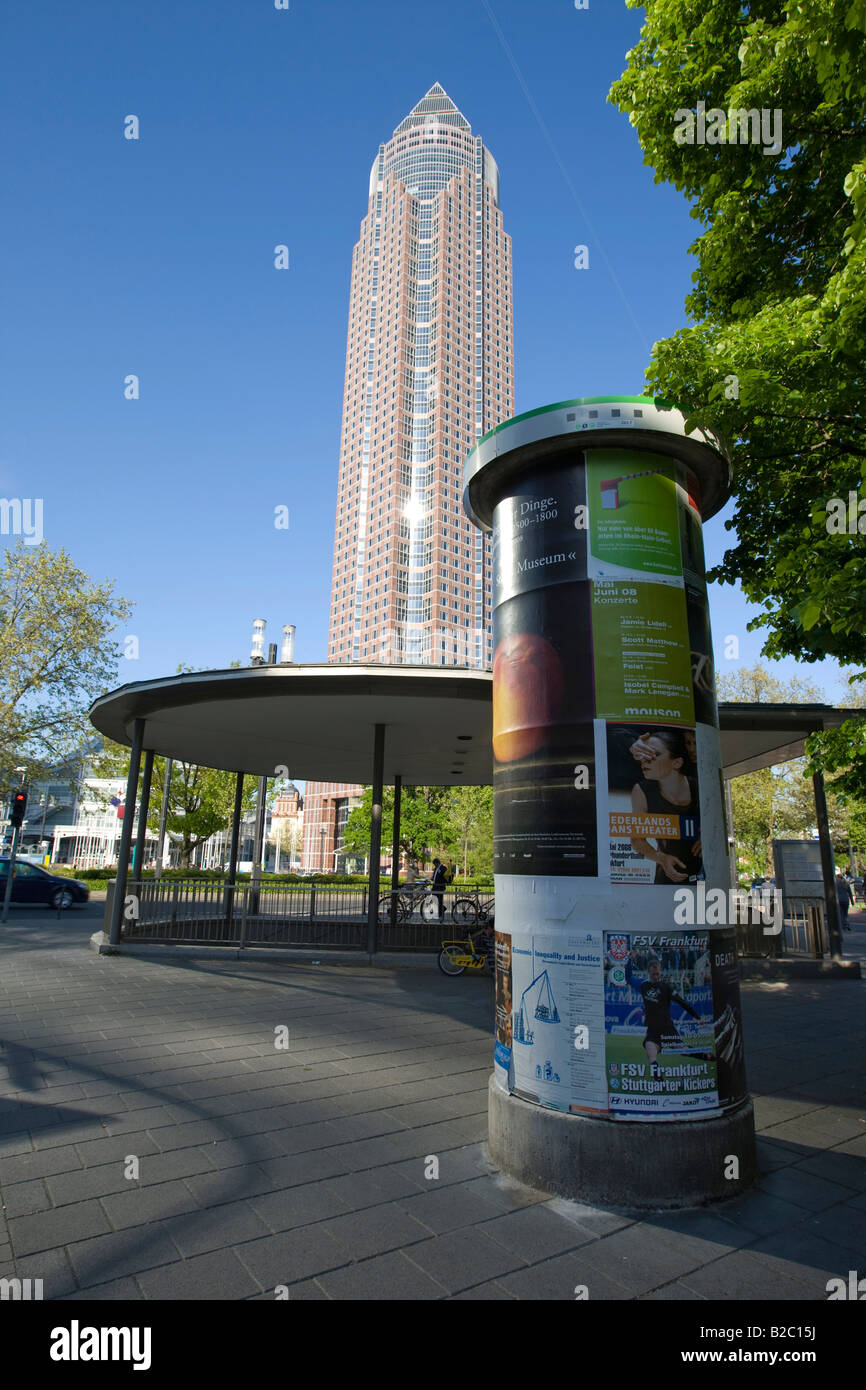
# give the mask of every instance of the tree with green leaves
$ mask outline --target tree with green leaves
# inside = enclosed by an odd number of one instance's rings
[[[493,866],[492,851],[493,823],[493,792],[491,786],[463,786],[449,789],[445,805],[449,835],[449,849],[453,843],[457,852],[458,862],[464,876],[471,872],[478,876],[490,874]]]
[[[16,765],[26,765],[28,780],[37,781],[62,764],[72,776],[93,733],[86,714],[91,702],[116,683],[120,649],[113,633],[131,615],[131,604],[115,596],[111,582],[97,583],[76,567],[65,551],[51,551],[46,542],[31,547],[20,540],[0,557],[0,783],[10,784]]]
[[[343,850],[349,857],[366,858],[370,850],[372,819],[372,787],[366,787],[363,792],[360,802],[349,811],[343,834]],[[383,853],[388,853],[393,840],[393,821],[394,795],[391,789],[385,788],[383,792],[383,803],[381,827],[381,841]],[[401,848],[405,848],[401,837]]]
[[[716,684],[718,701],[775,704],[798,703],[804,704],[825,702],[825,692],[816,682],[796,677],[784,681],[773,674],[770,669],[759,661],[750,667],[740,667],[729,673],[717,673]]]
[[[726,437],[731,444],[735,513],[727,527],[737,535],[710,579],[741,584],[747,598],[764,609],[749,626],[765,629],[764,654],[866,666],[866,490],[866,400],[866,0],[765,0],[754,6],[735,0],[643,0],[647,20],[609,99],[629,116],[657,181],[667,181],[685,193],[703,230],[691,248],[698,264],[686,305],[690,324],[655,346],[647,375],[649,389],[686,410],[688,430],[702,426]],[[765,142],[743,143],[740,112],[780,113],[783,135],[776,153]],[[863,758],[862,728],[855,721],[828,743],[827,768]],[[701,101],[707,117],[705,143],[682,141],[685,113],[697,113]],[[833,499],[842,500],[855,528],[832,529]]]
[[[767,768],[732,779],[731,788],[737,849],[745,855],[751,873],[769,874],[773,871],[772,842],[774,838],[808,838],[815,824],[816,814],[811,776],[813,768],[807,759],[797,758],[777,767]],[[798,678],[782,681],[760,662],[717,677],[718,699],[771,704],[824,702],[825,693],[816,683]],[[826,794],[831,838],[837,850],[849,845],[853,851],[861,849],[866,827],[866,797],[852,784],[848,791],[844,775],[838,775],[840,765],[827,766]],[[840,756],[851,754],[847,739],[839,743]]]
[[[815,817],[814,802],[803,801],[798,818],[791,801],[792,775],[786,771],[792,764],[776,768],[764,768],[731,780],[731,792],[737,852],[745,857],[750,874],[770,875],[773,867],[772,841],[776,838],[805,836]],[[716,675],[717,694],[720,701],[728,700],[770,704],[823,702],[823,691],[814,683],[796,678],[783,682],[759,661],[753,667],[742,667],[730,673]],[[802,782],[802,768],[798,779]]]
[[[230,828],[234,805],[236,778],[234,773],[207,768],[174,760],[172,764],[165,833],[180,846],[181,868],[189,869],[193,852],[216,832]],[[111,779],[125,777],[129,769],[130,750],[106,739],[102,755],[94,761],[92,775],[97,778]],[[148,828],[157,832],[162,809],[166,759],[155,756],[148,813]],[[243,811],[251,811],[255,805],[257,778],[249,776],[244,778]]]
[[[450,862],[456,861],[463,871],[483,876],[492,872],[492,787],[403,787],[401,801],[400,848],[407,857],[423,866],[436,854]],[[345,848],[349,854],[364,858],[369,854],[372,805],[372,790],[366,787],[361,803],[350,812],[345,831]],[[389,854],[393,839],[394,792],[387,787],[383,794],[382,839],[383,854]]]
[[[449,832],[446,801],[448,789],[443,787],[419,787],[402,787],[399,848],[412,860],[424,866],[433,854],[448,852]],[[372,789],[367,787],[359,805],[350,811],[345,830],[344,844],[347,854],[363,857],[369,856],[372,819]],[[382,831],[382,853],[389,856],[393,839],[394,789],[386,788],[383,793]]]

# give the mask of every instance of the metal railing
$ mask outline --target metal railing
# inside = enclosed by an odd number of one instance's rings
[[[779,958],[789,955],[819,959],[830,952],[823,898],[795,898],[787,897],[784,901],[783,931],[775,934],[767,929],[771,922],[761,920],[756,912],[752,921],[736,923],[737,949],[740,956],[754,958]]]
[[[793,953],[819,959],[830,952],[825,907],[823,898],[786,899],[785,942],[786,948]]]
[[[367,885],[248,883],[232,885],[195,879],[148,879],[128,881],[120,939],[144,942],[207,943],[237,947],[278,946],[367,951]],[[450,887],[444,893],[444,919],[425,922],[420,913],[420,898],[412,915],[393,925],[379,917],[378,949],[438,952],[443,937],[453,935],[450,907],[463,890]],[[380,898],[388,896],[389,888],[383,883]],[[114,885],[109,884],[108,914]]]

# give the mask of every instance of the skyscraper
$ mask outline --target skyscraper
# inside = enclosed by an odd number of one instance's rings
[[[513,343],[511,243],[503,228],[497,164],[460,111],[437,82],[381,146],[370,173],[368,209],[353,253],[328,647],[328,662],[406,664],[484,668],[492,662],[490,541],[468,522],[462,508],[462,466],[466,454],[479,436],[513,414]],[[344,784],[308,784],[305,802],[305,866],[333,869],[339,853],[339,831],[354,789]]]

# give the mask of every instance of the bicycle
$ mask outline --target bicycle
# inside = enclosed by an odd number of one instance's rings
[[[401,923],[411,918],[416,910],[420,910],[422,919],[427,922],[439,921],[439,910],[438,899],[430,890],[429,880],[420,880],[416,883],[383,894],[378,903],[378,920],[380,925],[391,925],[392,898],[396,904],[395,923]]]
[[[474,935],[471,932],[465,940],[443,941],[437,962],[441,972],[450,978],[462,975],[467,968],[479,970],[487,967],[491,974],[495,974],[495,958],[494,931],[491,927],[484,927]]]
[[[470,927],[478,923],[484,924],[493,920],[495,899],[493,895],[482,898],[477,889],[474,893],[465,895],[455,899],[451,911],[452,920],[456,925]]]

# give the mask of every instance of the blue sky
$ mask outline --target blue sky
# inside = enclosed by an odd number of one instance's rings
[[[268,618],[270,641],[289,620],[297,625],[296,661],[325,658],[351,251],[366,207],[369,169],[379,145],[436,79],[460,107],[499,162],[504,223],[514,242],[517,412],[577,395],[640,393],[651,344],[682,326],[693,263],[686,250],[699,230],[679,192],[654,183],[631,126],[605,99],[639,33],[642,11],[596,0],[579,12],[569,0],[440,0],[434,7],[400,0],[295,0],[282,12],[269,0],[150,1],[142,6],[97,0],[78,6],[51,1],[7,8],[0,37],[4,64],[0,112],[13,141],[5,176],[0,497],[43,497],[45,539],[137,605],[126,631],[138,637],[139,659],[121,662],[117,683],[248,659],[252,618]],[[745,631],[750,612],[735,590],[714,588],[711,607],[719,671],[738,665],[723,656],[726,635],[739,637],[740,664],[757,660],[761,636]],[[831,700],[841,691],[833,664],[800,668],[786,661],[778,673],[819,679]],[[720,557],[727,511],[706,527],[708,560]],[[590,246],[590,270],[574,270],[573,247]],[[141,122],[138,142],[124,139],[124,118],[133,113]],[[274,246],[289,245],[290,269],[274,269]],[[140,399],[123,398],[127,374],[140,377]],[[289,507],[290,529],[274,529],[274,507]]]

